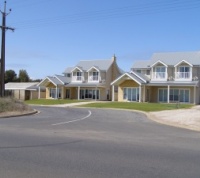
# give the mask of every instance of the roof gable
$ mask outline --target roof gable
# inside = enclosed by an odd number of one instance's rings
[[[163,62],[159,60],[157,61],[152,65],[150,66],[153,67],[160,63],[161,64],[166,67],[168,66]]]

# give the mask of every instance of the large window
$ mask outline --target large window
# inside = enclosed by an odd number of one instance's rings
[[[179,102],[188,103],[190,100],[189,93],[189,89],[170,89],[170,91],[169,98],[170,102]],[[158,97],[158,101],[161,102],[167,102],[167,100],[168,94],[167,89],[159,89]]]
[[[99,90],[89,89],[81,89],[80,92],[80,99],[97,99],[98,101],[99,97]]]
[[[57,88],[50,88],[49,91],[49,97],[54,98],[61,98],[61,89],[59,88],[55,89]],[[56,97],[56,93],[57,91],[57,95]]]
[[[124,100],[133,101],[139,101],[139,88],[124,88],[123,91],[124,94],[123,97]]]

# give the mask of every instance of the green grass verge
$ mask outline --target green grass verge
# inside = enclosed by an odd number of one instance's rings
[[[43,105],[53,105],[64,104],[75,103],[79,102],[83,102],[83,100],[77,100],[61,99],[34,99],[32,100],[26,100],[25,103],[28,104]]]
[[[82,105],[79,107],[87,107],[104,108],[110,108],[125,109],[136,110],[148,112],[157,111],[167,110],[180,109],[185,109],[190,108],[195,105],[187,104],[179,104],[177,107],[177,104],[170,104],[152,103],[143,103],[125,102],[107,102],[103,103],[94,103]]]

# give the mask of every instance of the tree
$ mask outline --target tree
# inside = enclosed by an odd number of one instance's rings
[[[22,69],[20,70],[19,71],[19,77],[18,75],[19,82],[29,82],[30,80],[29,76],[26,70]]]
[[[17,79],[17,75],[14,70],[6,70],[5,73],[5,83],[11,82],[15,82]]]

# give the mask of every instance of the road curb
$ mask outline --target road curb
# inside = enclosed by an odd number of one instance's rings
[[[0,119],[8,118],[15,117],[26,116],[36,114],[40,112],[36,110],[33,111],[25,113],[13,114],[4,116],[0,116]]]

